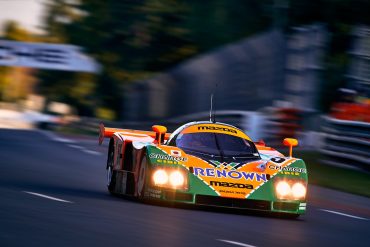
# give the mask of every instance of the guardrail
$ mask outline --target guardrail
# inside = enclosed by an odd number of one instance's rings
[[[252,114],[251,112],[233,111],[219,111],[217,117],[217,121],[228,123],[242,129],[255,141],[262,139],[270,146],[275,148],[279,148],[283,147],[282,140],[287,137],[295,138],[299,138],[300,143],[300,147],[312,148],[311,139],[317,139],[315,134],[307,133],[302,132],[296,133],[295,130],[289,133],[285,131],[288,128],[284,125],[288,125],[291,123],[285,123],[283,119],[280,118],[274,122],[270,118],[265,115],[259,114]],[[180,126],[193,120],[202,121],[208,121],[208,111],[206,114],[200,113],[171,119],[154,121],[133,121],[117,122],[85,117],[81,117],[68,122],[65,126],[70,129],[79,133],[94,134],[98,135],[99,124],[103,122],[105,126],[109,127],[129,129],[151,130],[153,124],[166,125],[168,132],[172,132]]]
[[[358,168],[370,171],[370,123],[364,122],[341,120],[325,116],[324,119],[324,123],[322,127],[324,138],[324,142],[320,151],[322,155],[322,162],[331,165],[346,167]]]
[[[296,126],[292,132],[287,132],[289,126],[293,125],[289,122],[289,118],[286,122],[281,116],[279,118],[269,116],[272,114],[266,114],[258,117],[254,116],[254,119],[257,119],[260,126],[253,126],[259,128],[257,131],[251,128],[247,129],[244,127],[249,125],[253,127],[251,123],[252,117],[247,112],[235,111],[219,111],[217,117],[217,121],[228,123],[233,125],[242,129],[256,141],[263,139],[268,146],[279,149],[283,147],[282,142],[285,137],[296,138],[299,140],[299,149],[312,150],[316,150],[320,147],[322,142],[321,133],[312,131],[297,131]],[[102,121],[106,127],[130,129],[151,130],[153,124],[166,125],[168,132],[172,132],[180,126],[193,120],[206,121],[208,120],[208,114],[199,113],[175,118],[167,120],[149,121],[124,121],[126,122],[109,121],[93,118],[83,117],[77,118],[72,121],[65,121],[69,123],[64,126],[75,132],[96,135],[98,135],[99,125]],[[252,129],[256,137],[250,135]]]
[[[105,126],[110,127],[117,128],[132,129],[151,130],[153,123],[145,122],[128,122],[110,121],[93,118],[85,117],[80,117],[79,119],[74,121],[70,121],[65,127],[67,127],[74,130],[75,131],[83,133],[96,134],[96,136],[98,136],[99,128],[99,124],[103,122]]]

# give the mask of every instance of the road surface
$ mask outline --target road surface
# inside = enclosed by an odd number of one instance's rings
[[[235,213],[231,211],[190,208],[176,208],[145,204],[120,197],[111,196],[106,189],[105,164],[106,160],[105,147],[98,147],[96,140],[65,138],[52,133],[33,130],[0,129],[0,246],[225,246],[370,246],[370,199],[312,186],[309,189],[308,213],[296,220],[287,220],[269,217],[256,216],[250,213]]]

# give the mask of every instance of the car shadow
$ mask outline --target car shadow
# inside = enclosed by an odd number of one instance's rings
[[[286,220],[304,221],[304,219],[285,214],[273,212],[268,212],[246,209],[222,207],[202,205],[198,205],[174,202],[169,201],[151,200],[146,199],[140,200],[132,196],[109,193],[107,189],[101,189],[97,190],[85,188],[70,187],[59,185],[45,184],[37,182],[32,183],[18,182],[19,183],[6,184],[8,188],[20,191],[29,191],[39,193],[44,193],[53,196],[57,196],[61,197],[65,196],[70,197],[75,197],[108,201],[115,201],[124,200],[131,203],[141,203],[153,206],[173,208],[184,210],[192,210],[216,213],[230,214],[246,216],[268,218],[276,218]]]
[[[255,210],[225,207],[210,206],[204,205],[186,204],[184,203],[170,202],[155,200],[144,200],[143,203],[154,206],[176,208],[186,210],[192,210],[209,212],[216,213],[229,214],[245,216],[257,217],[268,218],[272,218],[292,221],[305,221],[305,219],[294,215],[282,213],[272,212],[267,212]],[[137,200],[130,198],[127,200],[137,201]]]

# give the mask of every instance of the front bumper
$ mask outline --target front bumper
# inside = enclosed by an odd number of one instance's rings
[[[178,191],[156,190],[156,196],[152,196],[151,197],[149,193],[148,199],[154,199],[164,201],[197,205],[206,206],[219,207],[241,209],[253,210],[269,212],[277,212],[293,214],[304,214],[306,210],[306,203],[298,201],[271,201],[265,200],[245,199],[208,195],[194,194],[183,192]]]

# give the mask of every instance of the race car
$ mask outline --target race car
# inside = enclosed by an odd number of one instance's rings
[[[307,171],[304,161],[300,159],[292,157],[292,148],[299,143],[296,139],[287,138],[282,142],[291,149],[288,158],[271,147],[267,147],[263,141],[253,142],[246,133],[234,126],[219,122],[203,121],[188,123],[179,127],[172,133],[167,133],[166,127],[159,125],[154,125],[150,131],[108,128],[100,125],[99,143],[102,144],[104,138],[109,138],[108,154],[106,167],[107,171],[107,186],[110,193],[129,195],[145,200],[149,199],[169,202],[253,210],[268,212],[273,212],[290,217],[297,217],[306,212]]]

